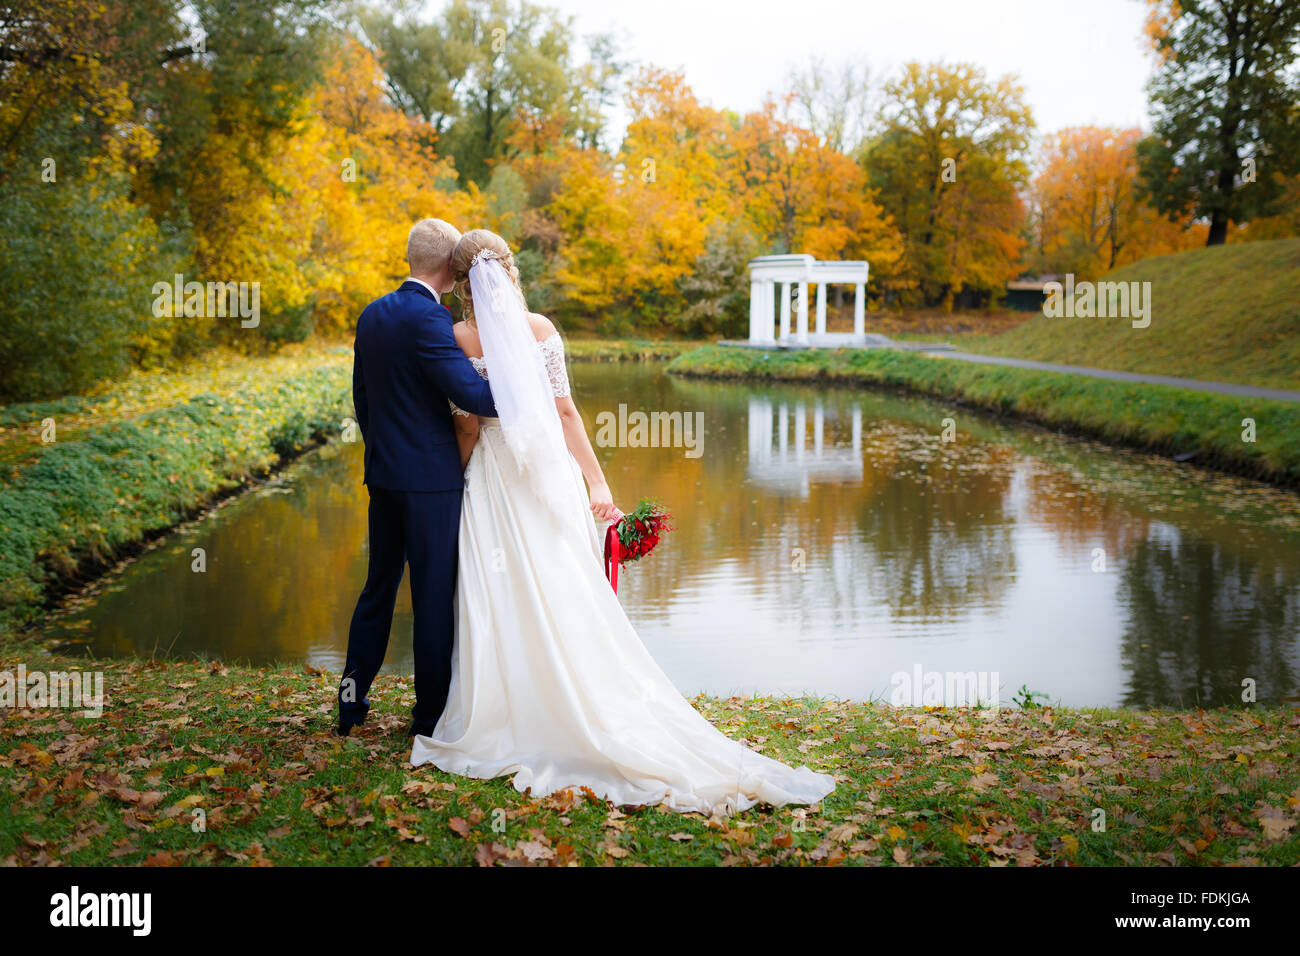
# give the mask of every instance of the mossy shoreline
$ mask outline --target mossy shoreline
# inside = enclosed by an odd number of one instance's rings
[[[328,436],[343,436],[351,412],[349,360],[336,349],[302,350],[294,356],[262,359],[224,357],[221,369],[143,376],[124,386],[128,399],[104,395],[3,409],[7,425],[0,437],[6,472],[0,480],[0,633],[31,623],[58,597],[216,502],[254,483]],[[53,441],[41,440],[49,422],[53,422]]]
[[[1241,475],[1287,488],[1300,488],[1300,404],[1231,396],[1163,386],[1110,381],[1066,374],[961,362],[892,349],[773,351],[738,347],[704,346],[681,355],[668,366],[669,374],[706,379],[826,383],[838,386],[883,388],[949,401],[1001,416],[1012,417],[1080,436],[1189,461],[1194,465]],[[1255,442],[1243,440],[1246,418],[1254,422]]]

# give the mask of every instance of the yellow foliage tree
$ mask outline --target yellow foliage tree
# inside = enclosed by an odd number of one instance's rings
[[[341,44],[322,81],[304,103],[297,127],[274,135],[267,149],[253,156],[238,129],[211,137],[207,162],[191,184],[189,195],[198,238],[196,256],[204,277],[213,281],[260,282],[264,337],[277,341],[299,339],[315,329],[332,335],[347,331],[366,302],[392,289],[406,272],[404,257],[406,233],[413,221],[432,215],[460,224],[477,223],[483,214],[481,197],[476,189],[456,190],[454,169],[428,146],[422,125],[391,106],[382,93],[382,72],[370,53],[352,41]]]

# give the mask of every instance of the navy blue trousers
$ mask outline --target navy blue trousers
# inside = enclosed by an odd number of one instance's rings
[[[369,557],[367,579],[351,620],[346,661],[339,691],[340,722],[361,723],[369,709],[368,691],[386,655],[396,596],[407,563],[410,568],[410,586],[414,617],[413,641],[416,701],[412,722],[417,733],[431,733],[444,708],[449,691],[454,633],[454,601],[457,573],[457,551],[462,491],[405,492],[369,487]]]

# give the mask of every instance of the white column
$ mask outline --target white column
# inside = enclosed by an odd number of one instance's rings
[[[765,329],[767,340],[774,341],[776,320],[774,299],[775,283],[769,280],[764,282],[763,300],[765,311]]]
[[[799,293],[797,307],[797,327],[800,331],[802,337],[806,339],[806,335],[808,324],[808,285],[806,281],[801,281],[798,285]]]
[[[859,282],[855,287],[854,318],[854,335],[860,338],[865,334],[865,285]]]
[[[862,433],[862,413],[861,406],[855,403],[852,410],[851,429],[851,445],[852,449],[855,453],[861,451]]]
[[[814,451],[816,457],[820,458],[822,454],[824,446],[824,406],[819,400],[814,407]]]
[[[808,317],[806,305],[802,303],[798,315],[797,340],[802,343],[807,343],[808,339]]]
[[[788,456],[788,430],[789,426],[788,407],[784,402],[779,406],[777,419],[778,425],[777,453],[779,461],[785,461]]]
[[[784,281],[780,286],[780,337],[783,339],[789,336],[790,326],[790,283]]]
[[[826,283],[819,282],[817,288],[816,319],[816,330],[817,334],[822,335],[826,333]]]
[[[761,341],[761,283],[756,279],[751,277],[749,309],[749,338],[751,342]]]

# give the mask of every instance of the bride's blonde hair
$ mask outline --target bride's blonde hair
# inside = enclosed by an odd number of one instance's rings
[[[523,297],[519,272],[508,244],[498,234],[486,229],[474,229],[463,234],[453,250],[449,260],[455,285],[455,292],[463,307],[462,318],[472,326],[475,322],[472,292],[469,280],[469,269],[475,257],[481,252],[493,253],[500,260],[522,301]]]

